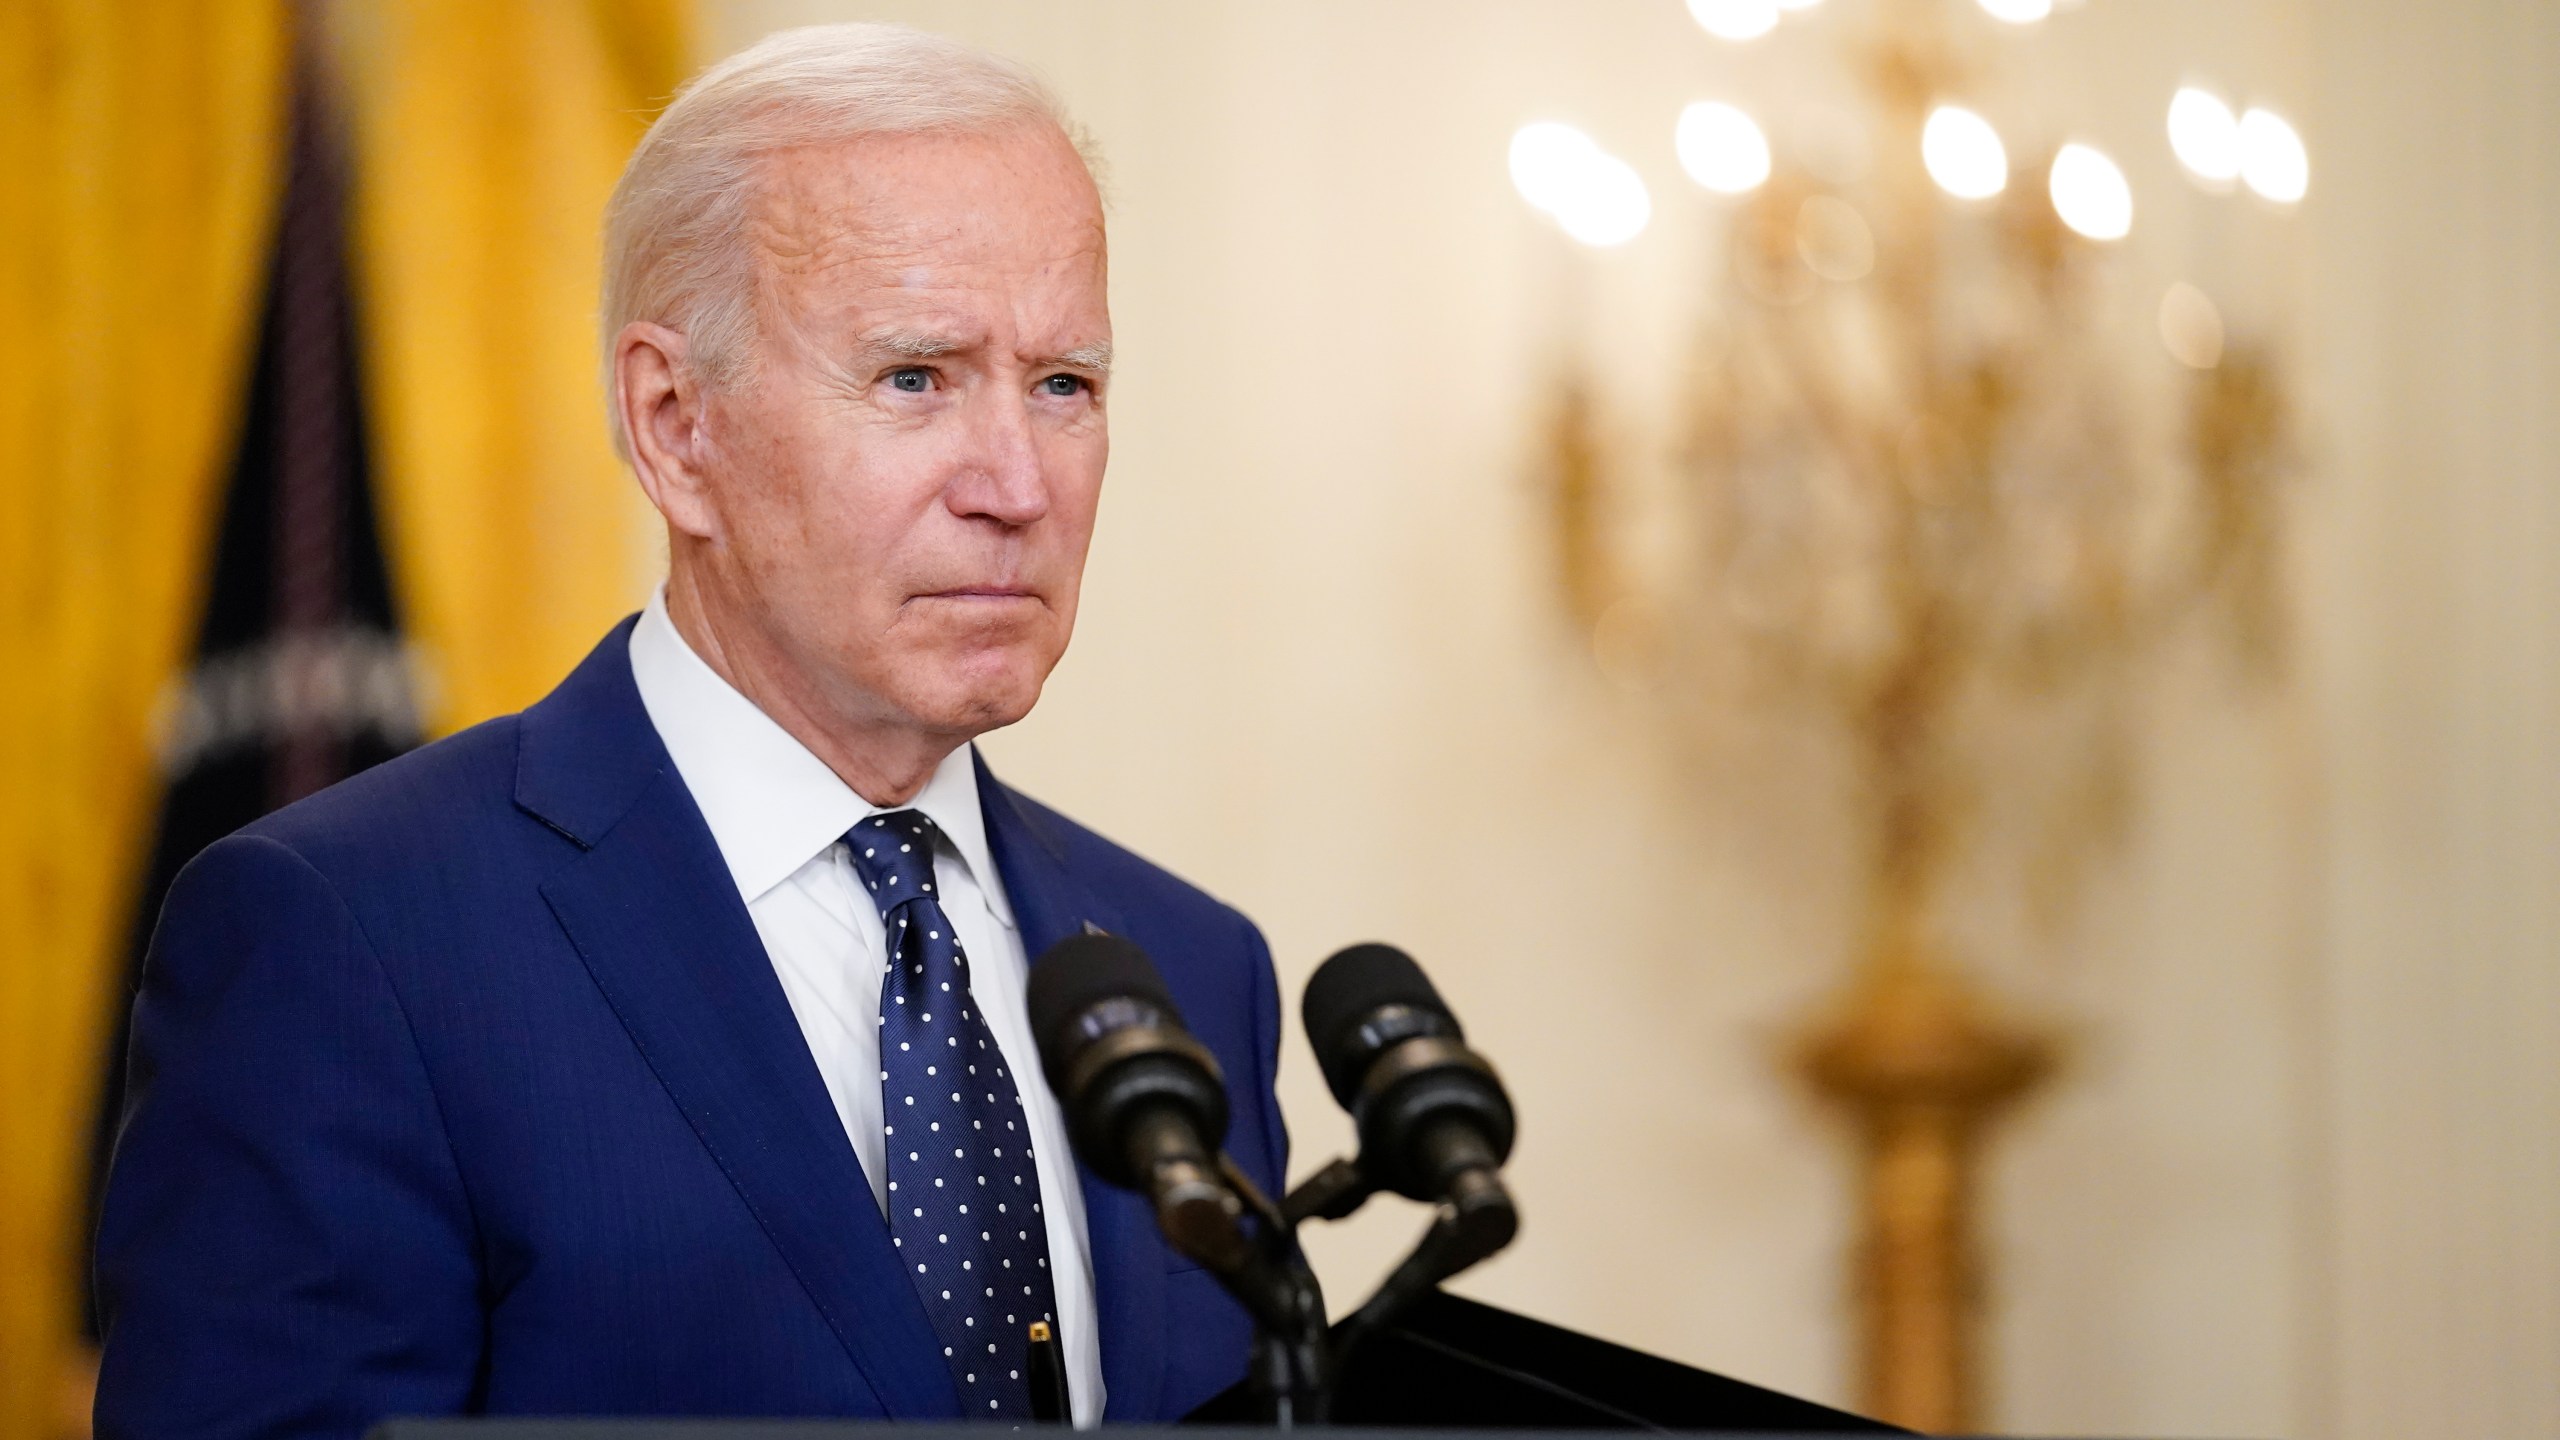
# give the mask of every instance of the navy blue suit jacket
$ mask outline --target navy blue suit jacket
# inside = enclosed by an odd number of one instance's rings
[[[627,664],[627,620],[545,701],[388,763],[226,838],[189,865],[170,892],[135,1004],[129,1103],[105,1200],[95,1275],[105,1335],[96,1417],[101,1437],[355,1435],[382,1415],[476,1412],[956,1418],[958,1401],[936,1341],[730,874],[643,709]],[[1286,1155],[1273,1084],[1280,1017],[1274,976],[1261,935],[1236,911],[993,781],[979,776],[991,847],[1031,957],[1090,921],[1143,945],[1228,1078],[1235,1119],[1227,1147],[1256,1181],[1276,1194]],[[1167,1248],[1142,1200],[1083,1175],[1110,1419],[1171,1420],[1241,1376],[1249,1322],[1207,1274]]]

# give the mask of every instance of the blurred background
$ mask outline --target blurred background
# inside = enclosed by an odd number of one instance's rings
[[[1521,1104],[1522,1241],[1459,1288],[1562,1324],[1826,1402],[2021,1433],[2334,1436],[2560,1434],[2560,317],[2560,10],[2504,0],[1437,0],[1051,5],[824,0],[202,0],[145,7],[38,0],[0,16],[0,56],[26,139],[5,206],[0,563],[0,1437],[86,1434],[83,1234],[135,957],[166,876],[210,838],[366,762],[539,697],[657,578],[655,522],[605,446],[591,325],[600,203],[649,114],[699,64],[789,24],[891,18],[974,40],[1038,67],[1094,137],[1113,210],[1116,452],[1078,640],[1033,718],[982,743],[997,773],[1245,908],[1268,931],[1289,993],[1338,945],[1391,938],[1428,965]],[[1335,1302],[1357,1301],[1420,1223],[1377,1206],[1313,1242]],[[1294,1037],[1282,1082],[1302,1173],[1351,1140]]]

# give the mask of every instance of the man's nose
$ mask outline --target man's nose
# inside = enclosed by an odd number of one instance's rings
[[[982,516],[1013,526],[1028,525],[1045,515],[1050,499],[1028,397],[996,391],[975,407],[970,462],[950,488],[948,504],[963,517]]]

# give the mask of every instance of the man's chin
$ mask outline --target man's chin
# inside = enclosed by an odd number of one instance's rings
[[[1013,697],[989,698],[966,707],[956,716],[950,729],[971,737],[1009,726],[1023,719],[1030,713],[1037,699],[1036,690],[1030,697],[1019,699]]]
[[[958,675],[909,697],[908,714],[930,728],[967,738],[1018,722],[1030,713],[1042,691],[1048,667],[1028,672],[1008,666],[993,671]]]

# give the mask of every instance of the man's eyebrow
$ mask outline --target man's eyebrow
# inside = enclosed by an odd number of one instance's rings
[[[948,335],[922,331],[884,330],[867,335],[861,343],[866,350],[909,359],[931,359],[951,354],[969,347],[966,342]]]
[[[973,342],[934,332],[906,330],[883,330],[865,337],[863,344],[866,350],[908,359],[933,359],[972,348]],[[1107,374],[1112,365],[1113,349],[1111,342],[1106,340],[1087,343],[1064,352],[1049,362]]]
[[[1093,342],[1070,349],[1056,358],[1056,363],[1106,374],[1112,366],[1113,350],[1112,343],[1106,340]]]

